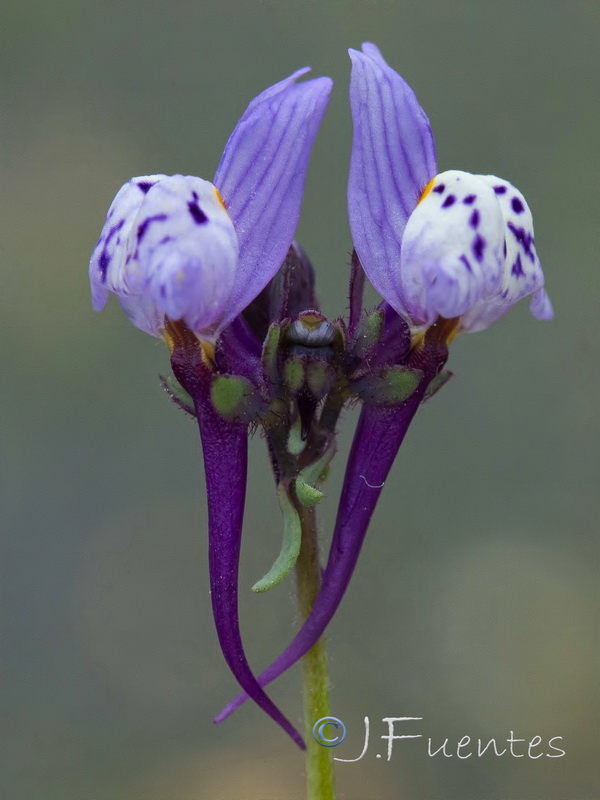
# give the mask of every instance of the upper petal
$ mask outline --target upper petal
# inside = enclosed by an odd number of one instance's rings
[[[330,78],[320,78],[297,84],[296,79],[308,70],[304,69],[266,90],[251,102],[229,139],[215,176],[215,181],[235,226],[239,243],[240,259],[234,287],[224,323],[232,320],[256,297],[281,266],[293,237],[299,216],[304,183],[311,148],[327,104],[332,85]]]
[[[400,313],[405,312],[398,279],[401,241],[406,223],[417,203],[423,189],[436,173],[435,145],[428,119],[408,84],[388,66],[374,44],[364,43],[362,53],[351,49],[352,68],[350,98],[354,130],[348,189],[348,209],[354,247],[371,282],[382,296]]]
[[[505,229],[503,213],[493,188],[479,176],[455,170],[440,173],[432,182],[407,223],[402,243],[401,268],[401,283],[404,300],[411,316],[417,323],[431,323],[439,316],[450,318],[457,317],[465,313],[481,300],[499,293],[503,276]]]

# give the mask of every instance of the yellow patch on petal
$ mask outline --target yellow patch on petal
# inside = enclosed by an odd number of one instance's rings
[[[217,187],[215,185],[214,189],[217,199],[220,204],[227,213],[227,209],[222,197]]]
[[[200,339],[201,351],[201,355],[203,363],[210,369],[214,369],[215,365],[215,345],[211,342]]]
[[[435,180],[434,176],[429,182],[422,191],[418,202],[417,205],[432,191],[434,184]]]

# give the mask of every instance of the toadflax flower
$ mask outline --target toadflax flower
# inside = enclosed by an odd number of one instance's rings
[[[350,50],[352,65],[350,96],[354,130],[348,189],[348,210],[355,251],[370,281],[384,298],[386,325],[398,314],[413,331],[413,349],[406,363],[423,371],[418,387],[406,401],[393,407],[364,402],[347,467],[330,552],[315,606],[291,644],[258,678],[264,687],[299,660],[319,639],[340,603],[354,569],[375,506],[411,420],[428,391],[432,391],[447,356],[447,344],[461,330],[473,332],[487,328],[521,298],[532,294],[531,311],[539,319],[551,319],[552,311],[535,246],[531,213],[523,195],[504,179],[452,170],[437,174],[435,144],[427,117],[407,83],[387,65],[376,46],[365,42],[361,52]],[[216,719],[222,721],[248,698],[242,692]]]
[[[213,183],[196,177],[151,175],[133,178],[116,194],[89,266],[94,310],[100,310],[114,291],[132,323],[149,334],[164,338],[171,350],[174,373],[191,394],[202,437],[209,512],[209,563],[213,612],[221,649],[232,672],[246,692],[303,747],[302,737],[260,688],[247,663],[239,632],[237,587],[240,545],[246,486],[248,425],[221,417],[210,402],[211,362],[215,342],[268,283],[284,261],[297,224],[310,151],[329,98],[332,82],[324,77],[297,83],[305,68],[263,92],[251,102],[228,140]],[[245,357],[238,353],[233,356],[237,372]],[[221,372],[228,372],[226,354],[222,359]]]
[[[532,293],[531,312],[540,319],[552,318],[552,307],[543,286],[544,278],[535,248],[531,214],[523,195],[505,180],[453,170],[437,174],[434,140],[428,120],[410,87],[387,64],[374,44],[364,43],[362,52],[349,50],[353,64],[350,94],[354,131],[348,190],[348,210],[355,250],[370,281],[392,307],[415,324],[431,324],[438,316],[449,318],[459,317],[462,331],[480,331],[502,316],[516,301]]]
[[[297,83],[308,67],[264,91],[250,103],[227,143],[213,183],[196,177],[155,175],[133,178],[117,192],[89,265],[94,310],[104,307],[110,292],[115,292],[133,324],[152,335],[163,336],[165,315],[174,320],[181,319],[202,338],[213,340],[259,293],[282,265],[296,228],[310,151],[333,85],[328,77]]]

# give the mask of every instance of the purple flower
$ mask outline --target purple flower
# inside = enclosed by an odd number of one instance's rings
[[[214,339],[260,292],[282,265],[297,225],[310,150],[328,101],[332,81],[324,77],[296,84],[297,78],[308,72],[307,67],[266,90],[251,102],[229,139],[212,183],[195,177],[155,175],[133,178],[117,192],[89,265],[94,310],[104,307],[110,292],[115,292],[133,324],[152,335],[162,336],[166,317],[183,321],[204,339]]]
[[[209,564],[213,613],[223,655],[234,676],[252,699],[304,748],[302,737],[261,689],[250,669],[242,646],[238,616],[238,573],[247,470],[247,424],[223,419],[214,409],[210,397],[212,375],[199,340],[216,341],[219,336],[220,373],[252,371],[255,349],[261,345],[250,338],[239,315],[278,271],[286,256],[297,224],[310,150],[327,104],[332,83],[329,77],[295,83],[309,69],[303,69],[263,92],[251,102],[228,141],[213,183],[195,177],[155,175],[133,178],[118,191],[89,264],[94,310],[100,310],[114,291],[132,323],[146,332],[164,338],[169,346],[174,374],[192,396],[202,438],[208,501],[209,531]],[[242,353],[235,345],[251,342]]]
[[[348,210],[355,250],[370,281],[399,314],[410,319],[415,326],[431,325],[438,317],[460,317],[460,328],[467,331],[481,331],[499,318],[518,300],[532,293],[531,311],[539,320],[552,318],[552,307],[543,286],[544,278],[535,248],[531,214],[523,195],[506,181],[492,176],[480,176],[454,170],[437,175],[434,141],[429,122],[410,87],[387,64],[374,44],[364,43],[361,52],[349,50],[353,65],[350,92],[354,131],[348,190]]]

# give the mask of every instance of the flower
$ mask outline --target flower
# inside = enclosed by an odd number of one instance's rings
[[[273,277],[286,257],[297,224],[310,150],[326,107],[332,83],[328,77],[295,83],[309,69],[303,69],[263,92],[250,103],[227,143],[213,183],[195,177],[155,175],[132,178],[116,195],[89,265],[94,310],[100,310],[113,291],[133,324],[151,335],[164,337],[171,350],[171,361],[175,375],[192,396],[202,439],[208,503],[209,566],[213,615],[222,653],[234,676],[250,697],[304,748],[303,738],[262,690],[251,671],[243,649],[238,620],[238,571],[246,486],[248,425],[221,418],[210,401],[211,377],[199,339],[221,342],[221,373],[252,367],[252,353],[229,352],[228,337],[237,342],[249,339],[239,315]]]
[[[502,316],[516,301],[532,293],[531,311],[539,320],[552,318],[552,305],[543,287],[544,278],[535,248],[531,212],[522,194],[506,180],[453,170],[437,174],[435,147],[429,122],[409,85],[386,63],[375,44],[363,43],[362,52],[349,50],[353,65],[350,92],[354,131],[348,189],[348,211],[354,246],[370,282],[396,311],[417,326],[429,325],[439,317],[458,318],[462,331],[481,331]]]
[[[418,407],[447,359],[447,343],[459,329],[475,332],[488,327],[521,298],[532,293],[531,311],[539,320],[552,318],[552,307],[543,286],[544,278],[535,248],[531,214],[523,195],[506,181],[492,176],[478,176],[454,170],[437,175],[435,145],[429,122],[409,85],[387,65],[376,46],[365,42],[362,53],[350,49],[352,68],[350,96],[354,130],[348,189],[349,217],[355,250],[370,281],[389,305],[384,304],[385,330],[391,331],[399,315],[414,329],[422,329],[409,364],[423,371],[417,390],[403,403],[392,408],[364,402],[346,470],[328,561],[312,611],[289,646],[257,679],[264,687],[296,663],[320,638],[340,603],[351,578],[376,504],[402,441]],[[217,716],[216,722],[224,720],[248,698],[242,692]]]
[[[213,183],[195,177],[155,175],[133,178],[118,191],[90,261],[90,277],[94,310],[104,307],[110,292],[115,292],[132,323],[151,335],[163,336],[165,315],[174,320],[182,319],[196,333],[212,341],[260,292],[283,263],[297,224],[310,151],[328,101],[332,81],[324,77],[296,83],[309,69],[304,68],[260,94],[249,105],[227,143]]]

